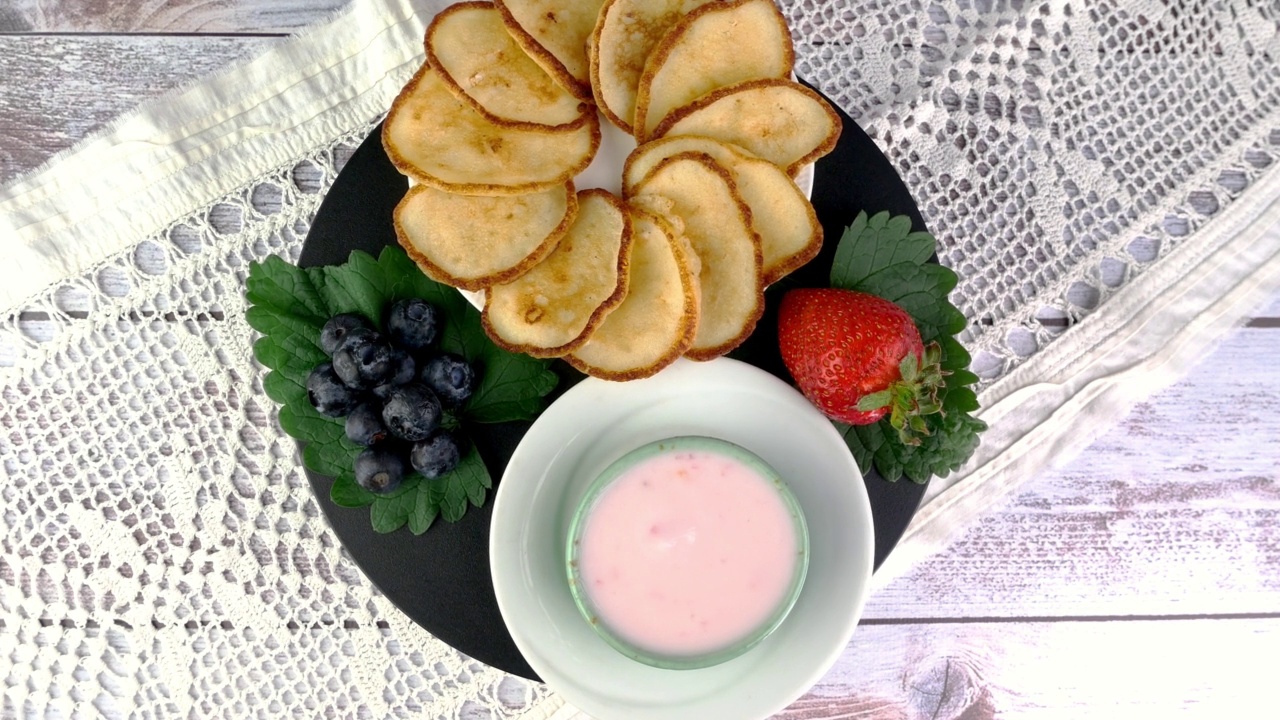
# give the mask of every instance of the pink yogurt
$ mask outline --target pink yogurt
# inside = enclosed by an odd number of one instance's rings
[[[607,632],[642,652],[664,657],[687,658],[717,653],[765,632],[787,611],[803,572],[804,530],[796,508],[769,467],[739,447],[704,438],[679,438],[663,444],[676,449],[643,456],[604,488],[581,522],[577,552],[579,590]]]

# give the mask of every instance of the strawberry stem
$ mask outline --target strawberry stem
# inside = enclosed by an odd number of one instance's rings
[[[899,433],[899,438],[904,445],[917,446],[921,444],[921,438],[931,434],[924,416],[943,413],[938,393],[944,384],[944,377],[950,373],[941,370],[941,349],[936,341],[925,348],[922,358],[918,358],[915,353],[908,353],[901,361],[899,367],[901,378],[886,389],[861,398],[857,404],[857,411],[868,412],[886,407],[890,407],[889,418],[890,425]]]

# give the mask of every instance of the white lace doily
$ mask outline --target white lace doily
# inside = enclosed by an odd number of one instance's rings
[[[242,295],[247,263],[275,253],[294,261],[324,192],[413,66],[428,9],[395,0],[359,0],[355,11],[249,67],[156,105],[40,174],[0,189],[0,234],[16,251],[0,274],[0,498],[0,667],[4,717],[538,717],[556,709],[546,689],[472,662],[434,640],[381,597],[335,543],[301,474],[293,442],[279,430],[252,351]],[[1222,2],[977,0],[804,2],[783,3],[798,42],[797,74],[814,82],[861,123],[900,170],[961,282],[954,299],[973,323],[966,337],[989,389],[1182,246],[1220,222],[1274,170],[1280,151],[1280,11],[1274,0]],[[128,164],[127,190],[92,183]]]

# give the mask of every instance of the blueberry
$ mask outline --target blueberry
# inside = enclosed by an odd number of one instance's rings
[[[439,313],[435,307],[424,300],[416,298],[410,298],[395,302],[389,311],[386,325],[388,333],[394,343],[409,350],[419,350],[432,344],[438,335],[440,320]]]
[[[364,316],[353,313],[335,315],[327,321],[323,327],[320,337],[320,344],[325,353],[332,356],[337,350],[349,333],[354,330],[372,330],[370,323]]]
[[[322,414],[331,417],[339,417],[345,415],[355,407],[359,400],[357,393],[345,385],[337,375],[331,363],[326,362],[317,366],[309,375],[306,383],[308,398],[313,407]]]
[[[359,373],[354,353],[346,349],[341,349],[335,352],[331,364],[335,373],[344,384],[352,388],[358,388],[359,382]]]
[[[456,355],[445,353],[428,361],[422,370],[421,379],[437,396],[444,405],[450,407],[460,406],[471,396],[476,384],[476,375],[472,367],[462,358]]]
[[[342,350],[355,350],[366,345],[383,343],[383,339],[381,335],[371,328],[357,328],[349,331],[341,338],[334,351],[334,354]]]
[[[419,383],[413,383],[394,388],[383,408],[383,420],[391,434],[396,437],[413,442],[426,439],[440,424],[442,408],[438,399],[426,386]]]
[[[345,432],[348,439],[357,445],[368,447],[380,442],[386,438],[387,431],[382,421],[380,408],[375,404],[365,402],[359,405],[347,416],[345,423]]]
[[[390,398],[391,394],[398,386],[388,381],[374,387],[371,392],[372,392],[373,396],[384,403]]]
[[[404,462],[399,454],[384,448],[369,448],[360,453],[354,463],[356,481],[359,486],[375,494],[387,494],[398,488],[404,476]]]
[[[354,348],[344,347],[336,352],[333,357],[333,367],[339,378],[350,387],[363,390],[373,388],[387,380],[393,369],[393,350],[388,346],[380,342],[359,345]]]
[[[403,349],[392,348],[392,369],[387,380],[391,385],[404,385],[413,381],[417,371],[417,365],[413,357]]]
[[[392,370],[388,378],[372,389],[373,394],[379,399],[385,402],[396,387],[413,381],[416,376],[417,364],[412,356],[400,348],[392,348],[393,359],[392,364]]]
[[[456,468],[460,461],[461,453],[457,441],[448,431],[439,431],[422,441],[415,443],[410,454],[410,461],[413,467],[427,479],[439,478]]]

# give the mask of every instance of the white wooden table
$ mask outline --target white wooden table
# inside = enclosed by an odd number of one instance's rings
[[[809,694],[780,716],[792,720],[828,718],[1165,717],[1190,715],[1216,718],[1279,717],[1270,688],[1280,634],[1280,404],[1275,358],[1280,357],[1280,296],[1232,334],[1184,380],[1146,401],[1078,458],[1029,481],[1006,508],[994,509],[950,548],[871,598],[854,641],[835,669]],[[143,100],[215,70],[341,8],[342,0],[0,0],[0,183],[31,170]]]

